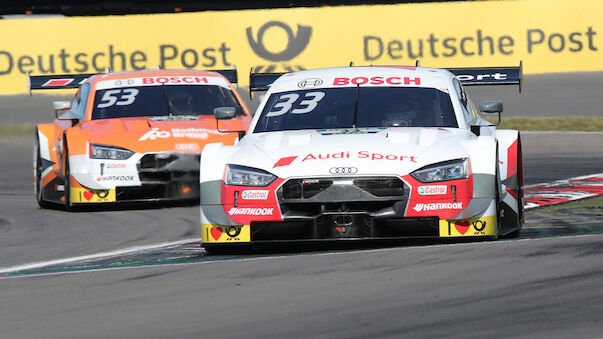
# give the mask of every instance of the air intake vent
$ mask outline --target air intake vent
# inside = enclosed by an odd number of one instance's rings
[[[353,182],[355,186],[375,196],[380,197],[399,196],[403,195],[404,191],[404,183],[398,178],[367,178],[365,179],[355,179]]]
[[[283,199],[298,199],[302,198],[307,199],[312,197],[328,188],[333,184],[333,180],[313,179],[291,179],[284,184],[281,189]]]
[[[168,153],[155,153],[151,154],[147,154],[143,156],[140,160],[140,169],[159,169],[165,166],[178,159],[178,157],[176,154]]]

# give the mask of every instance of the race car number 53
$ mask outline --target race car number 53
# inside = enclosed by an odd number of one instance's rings
[[[109,107],[115,105],[122,106],[126,106],[132,104],[135,100],[136,96],[139,92],[139,90],[134,88],[128,88],[124,89],[107,90],[101,99],[101,102],[96,106],[99,108],[104,108]],[[117,97],[119,94],[119,98]]]

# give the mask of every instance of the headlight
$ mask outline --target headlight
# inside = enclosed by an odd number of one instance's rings
[[[459,179],[465,179],[469,177],[468,158],[452,160],[424,167],[411,173],[414,178],[424,183],[431,182],[445,181]]]
[[[246,186],[266,186],[273,182],[277,177],[270,173],[264,170],[258,169],[237,165],[227,165],[226,173],[225,178],[225,184],[229,185]]]
[[[90,151],[89,155],[91,159],[104,159],[121,160],[125,160],[131,157],[135,153],[123,148],[112,146],[101,145],[95,144],[90,144]]]

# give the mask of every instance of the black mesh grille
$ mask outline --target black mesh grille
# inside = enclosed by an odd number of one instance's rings
[[[307,199],[312,197],[328,188],[333,184],[333,180],[317,179],[293,179],[286,182],[281,189],[283,199],[298,199],[302,198]]]
[[[404,183],[398,178],[366,178],[364,179],[355,179],[353,182],[355,186],[373,195],[378,197],[399,196],[403,195],[404,191]]]
[[[147,154],[143,156],[140,160],[140,169],[159,169],[164,167],[178,159],[178,156],[175,154],[163,154],[160,153],[156,154]]]

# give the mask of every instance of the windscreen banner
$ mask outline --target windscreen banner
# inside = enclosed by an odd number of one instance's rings
[[[414,4],[376,5],[229,11],[118,16],[0,19],[0,94],[27,93],[25,72],[37,75],[78,73],[151,69],[158,67],[172,69],[228,69],[236,65],[239,72],[239,85],[248,86],[248,70],[253,67],[255,72],[281,72],[324,67],[356,65],[415,65],[417,59],[422,66],[441,67],[516,66],[523,60],[524,73],[603,71],[603,1],[593,0],[556,1],[546,0],[525,0],[521,1],[472,1]]]

